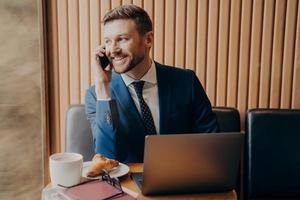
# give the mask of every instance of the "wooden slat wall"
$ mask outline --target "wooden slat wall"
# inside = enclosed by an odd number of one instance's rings
[[[272,51],[273,45],[272,41],[273,35],[273,28],[274,24],[273,21],[275,8],[274,10],[275,1],[273,0],[265,0],[264,4],[263,25],[262,24],[263,30],[262,35],[261,60],[260,80],[259,91],[259,107],[265,107],[265,108],[269,107],[270,95],[270,82],[271,72],[270,74],[272,63],[271,64],[272,56]],[[249,93],[249,97],[254,98],[251,96],[255,96],[255,94]],[[251,106],[252,108],[252,103],[248,103],[250,108]]]
[[[238,108],[241,114],[243,126],[246,109],[252,108],[300,108],[300,5],[299,0],[143,0],[55,0],[47,1],[48,21],[49,62],[50,66],[49,77],[51,82],[50,95],[50,105],[51,109],[50,118],[52,152],[59,151],[64,149],[65,116],[67,108],[70,104],[84,103],[85,91],[93,83],[94,77],[92,67],[91,51],[103,41],[103,26],[101,19],[107,11],[119,5],[132,3],[143,7],[149,14],[153,22],[155,39],[151,54],[156,61],[173,66],[194,70],[205,88],[213,106],[228,106]]]
[[[240,32],[241,14],[241,1],[239,0],[232,0],[231,3],[230,12],[229,33],[229,45],[228,50],[229,48],[228,60],[228,64],[227,85],[227,97],[226,106],[234,107],[238,106],[236,105],[237,93],[238,64],[239,52]],[[208,80],[211,77],[207,77]],[[207,66],[208,68],[211,66]]]

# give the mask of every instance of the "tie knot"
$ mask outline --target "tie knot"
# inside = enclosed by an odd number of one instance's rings
[[[143,81],[136,81],[132,83],[136,92],[138,96],[142,96],[143,87],[145,82]]]

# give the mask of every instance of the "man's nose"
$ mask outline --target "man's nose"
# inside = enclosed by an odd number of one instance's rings
[[[118,44],[119,43],[113,42],[112,43],[109,49],[110,56],[111,55],[112,56],[119,53],[121,50],[121,49]]]

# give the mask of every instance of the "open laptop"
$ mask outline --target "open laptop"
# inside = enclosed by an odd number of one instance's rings
[[[216,192],[227,191],[235,188],[239,169],[241,150],[244,138],[244,134],[240,133],[211,133],[209,134],[185,134],[163,135],[154,135],[146,136],[145,140],[144,163],[144,170],[143,174],[133,173],[132,177],[139,186],[143,194],[147,195],[162,194],[178,194],[189,193]]]

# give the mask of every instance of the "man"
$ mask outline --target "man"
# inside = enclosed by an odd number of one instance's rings
[[[86,114],[91,124],[96,152],[125,163],[132,162],[143,162],[144,141],[145,135],[154,134],[189,133],[218,132],[218,126],[217,121],[211,109],[211,105],[205,92],[193,71],[180,69],[163,65],[152,60],[149,55],[153,42],[152,23],[147,13],[141,8],[134,5],[123,5],[107,13],[104,17],[104,36],[105,44],[96,48],[94,52],[95,66],[95,85],[88,89],[86,96]],[[100,59],[106,55],[111,63],[107,66],[101,66]]]

